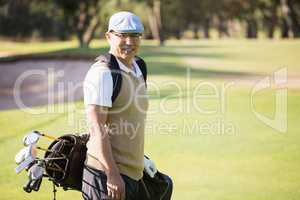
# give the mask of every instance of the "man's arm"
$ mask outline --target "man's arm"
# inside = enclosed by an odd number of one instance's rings
[[[87,105],[87,116],[90,126],[90,141],[96,146],[100,148],[100,155],[95,155],[101,164],[104,166],[107,177],[107,186],[108,196],[113,199],[125,199],[125,185],[113,157],[109,137],[105,125],[107,118],[108,107],[106,107],[95,105]]]

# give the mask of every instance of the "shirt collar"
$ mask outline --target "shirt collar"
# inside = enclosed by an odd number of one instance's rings
[[[142,73],[139,67],[134,59],[133,59],[132,63],[133,65],[133,69],[131,69],[126,66],[117,58],[116,59],[121,70],[122,70],[127,73],[132,73],[134,76],[139,77],[143,74]]]

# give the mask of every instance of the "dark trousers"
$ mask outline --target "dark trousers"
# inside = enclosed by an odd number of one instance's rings
[[[99,170],[86,166],[84,166],[83,176],[82,189],[82,195],[84,200],[107,200],[111,199],[107,197],[107,177],[105,173],[103,171]],[[121,175],[124,181],[125,185],[126,200],[138,200],[139,182],[125,175]]]

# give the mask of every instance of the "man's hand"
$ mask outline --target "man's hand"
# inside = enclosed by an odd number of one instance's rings
[[[111,173],[113,174],[107,174],[107,189],[109,198],[110,198],[113,200],[125,200],[125,184],[120,174],[116,173]]]

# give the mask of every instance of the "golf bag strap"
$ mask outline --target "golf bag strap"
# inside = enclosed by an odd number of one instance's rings
[[[141,71],[146,85],[147,82],[147,67],[145,61],[141,58],[137,56],[136,55],[135,60]]]
[[[141,181],[143,187],[147,197],[149,200],[151,197],[151,196],[145,183],[143,180],[144,179],[139,180]]]
[[[111,71],[112,78],[113,82],[113,92],[111,100],[114,102],[118,95],[121,89],[122,81],[122,77],[120,72],[120,68],[116,58],[115,57],[115,56],[109,53],[106,53],[106,54],[98,56],[96,59],[96,61],[107,63],[108,67]],[[139,58],[141,57],[136,56],[135,59],[135,60],[141,71],[144,79],[146,85],[147,77],[147,69],[146,64],[143,59]]]

